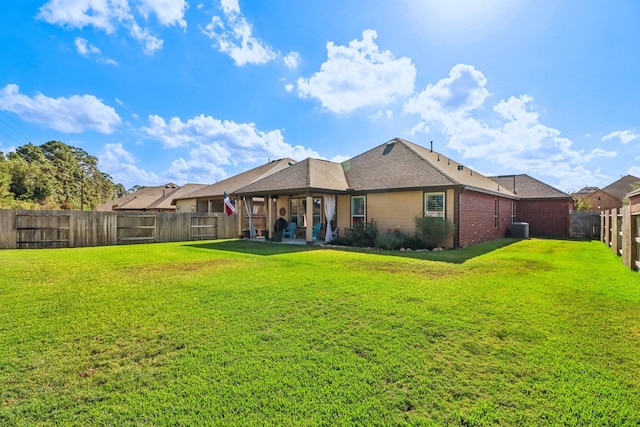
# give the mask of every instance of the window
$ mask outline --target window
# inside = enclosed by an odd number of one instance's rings
[[[516,221],[516,208],[515,201],[512,201],[511,204],[511,223],[515,223]]]
[[[444,193],[425,193],[425,210],[424,215],[428,217],[436,217],[445,218],[445,197]]]
[[[351,196],[351,222],[352,226],[357,224],[361,224],[366,222],[366,196]]]
[[[300,227],[307,227],[306,218],[306,198],[293,198],[289,200],[289,221],[296,223]],[[313,222],[312,226],[322,222],[321,198],[313,198]]]
[[[496,230],[499,226],[499,200],[497,199],[495,199],[495,203],[494,222],[494,228],[496,228]]]

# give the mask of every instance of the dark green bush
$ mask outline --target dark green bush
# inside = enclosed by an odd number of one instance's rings
[[[434,217],[414,217],[414,221],[416,226],[416,238],[420,240],[424,248],[431,249],[439,247],[448,239],[453,235],[455,228],[454,224],[450,221],[444,218]]]
[[[352,242],[352,246],[363,247],[371,247],[375,246],[375,243],[378,232],[374,222],[364,222],[353,225],[355,226],[350,230],[349,236]]]

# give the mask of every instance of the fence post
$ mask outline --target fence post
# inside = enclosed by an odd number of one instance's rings
[[[632,263],[633,263],[632,257],[633,253],[632,248],[634,241],[631,230],[631,215],[630,206],[625,206],[621,209],[622,223],[622,240],[621,244],[622,260],[623,264],[629,268],[633,267]]]

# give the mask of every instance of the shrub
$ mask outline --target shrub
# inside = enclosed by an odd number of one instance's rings
[[[350,239],[351,238],[353,246],[364,247],[371,247],[375,246],[375,241],[378,234],[376,227],[374,222],[362,222],[354,225],[349,234]]]
[[[375,247],[385,250],[397,250],[401,248],[404,240],[403,235],[396,233],[379,233],[375,240]]]
[[[444,218],[434,217],[414,217],[414,221],[416,226],[416,236],[422,243],[425,248],[432,249],[440,246],[449,238],[453,235],[454,229],[454,224],[450,221]]]
[[[374,222],[363,223],[355,224],[353,228],[349,229],[344,236],[337,237],[331,241],[331,244],[344,246],[367,247],[374,247],[378,233]]]

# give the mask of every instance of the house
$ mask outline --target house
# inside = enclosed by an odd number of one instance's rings
[[[265,164],[210,185],[203,186],[191,192],[183,192],[172,197],[171,203],[175,208],[177,212],[192,212],[205,213],[224,212],[224,193],[232,194],[238,189],[286,168],[295,163],[290,157],[271,161]],[[238,231],[252,228],[260,230],[266,230],[266,218],[264,212],[264,201],[260,198],[248,199],[243,211],[236,200],[236,206],[242,213],[238,215]],[[251,215],[247,214],[250,209]]]
[[[184,194],[193,192],[206,185],[202,184],[188,184],[181,186],[171,183],[164,184],[166,185],[151,187],[144,187],[135,192],[103,204],[96,208],[97,211],[116,211],[139,212],[176,212],[176,207],[170,203],[174,197],[179,197]]]
[[[626,196],[629,200],[630,207],[632,214],[640,214],[640,187],[627,194]],[[640,228],[640,223],[636,225]]]
[[[491,177],[491,179],[513,192],[519,198],[514,215],[519,222],[525,222],[529,224],[529,233],[538,236],[561,237],[569,236],[571,224],[570,214],[573,209],[573,199],[570,195],[525,174],[507,175]]]
[[[631,175],[627,175],[622,177],[618,180],[601,189],[594,187],[586,187],[573,195],[576,199],[591,207],[593,210],[602,211],[622,208],[626,194],[633,190],[634,186],[640,182],[640,178]],[[585,191],[588,189],[592,191]]]
[[[274,223],[280,216],[289,222],[295,222],[309,244],[312,240],[312,225],[321,224],[326,241],[330,239],[335,228],[339,233],[361,222],[374,222],[379,230],[396,229],[409,233],[414,232],[414,217],[426,215],[448,219],[455,225],[455,233],[445,246],[452,247],[466,246],[505,236],[511,223],[529,218],[535,221],[539,234],[568,235],[569,202],[570,196],[523,175],[493,180],[439,153],[402,139],[396,138],[339,164],[317,159],[307,159],[233,191],[235,197],[247,199],[258,197],[266,201],[267,226],[272,230]],[[541,220],[545,214],[554,218],[546,222]],[[552,230],[544,228],[552,223]]]

